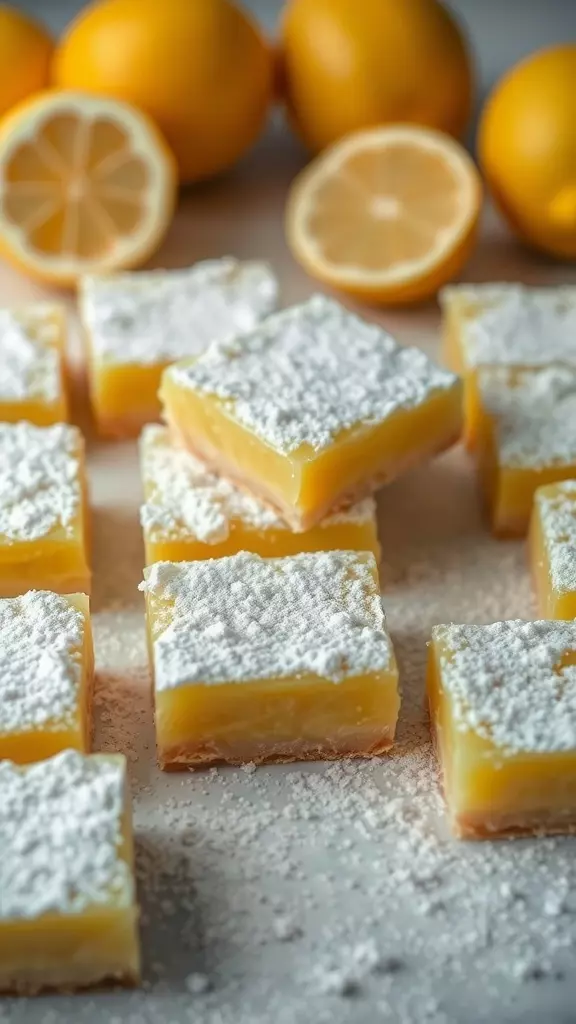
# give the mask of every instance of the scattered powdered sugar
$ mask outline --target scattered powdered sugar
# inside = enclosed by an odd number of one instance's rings
[[[535,367],[557,363],[576,366],[576,287],[532,289],[517,285],[487,292],[488,308],[463,324],[462,339],[467,363],[473,366],[496,364],[525,367]],[[478,291],[477,299],[482,300],[482,293]]]
[[[227,479],[215,474],[203,463],[185,450],[175,447],[166,428],[151,424],[144,428],[140,443],[140,452],[143,482],[149,498],[141,508],[141,524],[152,538],[193,539],[214,545],[228,538],[233,520],[239,521],[252,530],[289,530],[288,526],[276,512],[246,491],[238,488]],[[328,515],[320,526],[374,521],[375,505],[373,498],[367,498],[342,511]]]
[[[315,295],[307,302],[274,315],[248,335],[214,344],[194,363],[175,366],[168,372],[178,385],[216,396],[227,404],[239,422],[277,450],[287,454],[306,444],[316,451],[328,447],[341,432],[355,427],[378,424],[398,411],[416,408],[436,393],[456,387],[458,378],[437,366],[419,349],[401,346],[380,326],[368,323],[323,295]]]
[[[57,526],[68,532],[72,530],[81,499],[80,454],[82,447],[82,436],[77,428],[64,424],[41,428],[23,421],[15,424],[0,423],[0,534],[6,542],[30,541],[44,536]]]
[[[543,753],[576,749],[576,665],[563,663],[563,657],[576,653],[576,624],[569,622],[544,620],[532,622],[514,620],[486,625],[441,625],[433,630],[433,639],[439,647],[443,691],[448,694],[457,726],[465,731],[469,729],[490,740],[505,754],[522,752]]]
[[[552,491],[547,488],[538,490],[535,496],[535,502],[540,519],[553,587],[560,592],[576,591],[576,481],[566,481],[556,485]]]
[[[64,598],[50,592],[32,591],[20,597],[0,600],[0,733],[20,732],[36,728],[61,728],[72,724],[78,712],[79,690],[81,676],[82,648],[85,630],[83,614]]]
[[[0,763],[0,844],[2,851],[0,862],[0,919],[32,919],[48,913],[77,914],[91,906],[107,904],[124,905],[132,902],[133,894],[129,867],[120,854],[125,771],[123,760],[86,757],[74,751],[66,751],[51,759],[23,768],[6,761]]]
[[[512,377],[506,369],[480,370],[479,382],[482,404],[495,421],[499,459],[502,465],[535,468],[543,468],[555,465],[572,467],[576,462],[576,371],[567,367],[556,366],[536,371],[516,372]]]
[[[55,325],[46,318],[51,307],[38,306],[36,312],[32,306],[26,311],[0,309],[0,401],[23,401],[33,399],[55,402],[60,396],[62,387],[60,366],[61,354],[53,343],[56,339],[54,335]]]
[[[241,261],[228,257],[223,259],[203,261],[189,268],[85,277],[81,292],[81,314],[97,358],[110,363],[150,364],[169,361],[200,353],[214,340],[253,329],[260,320],[277,308],[278,286],[272,270],[263,262]]]
[[[150,615],[162,615],[162,602],[174,602],[166,626],[154,643],[156,688],[162,690],[189,683],[220,683],[289,676],[307,671],[336,682],[369,671],[387,670],[391,667],[392,653],[377,583],[376,564],[372,555],[336,551],[299,555],[281,559],[266,559],[244,552],[228,558],[190,563],[157,563],[146,571],[142,587],[150,599]]]

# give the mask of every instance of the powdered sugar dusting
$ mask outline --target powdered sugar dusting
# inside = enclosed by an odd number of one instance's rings
[[[0,600],[0,733],[21,732],[37,728],[62,728],[72,725],[78,716],[84,627],[84,615],[64,598],[49,592],[32,591],[18,598]]]
[[[535,503],[540,519],[553,587],[560,592],[576,591],[576,481],[566,481],[556,485],[552,488],[544,488],[537,491],[535,497]]]
[[[57,347],[56,325],[50,320],[51,307],[40,305],[20,310],[0,309],[0,401],[22,401],[36,399],[54,403],[60,398],[62,389],[60,364],[62,356]]]
[[[6,761],[0,763],[0,842],[2,853],[0,860],[0,919],[33,919],[47,913],[77,914],[89,907],[108,904],[127,905],[132,902],[133,894],[129,867],[120,855],[125,770],[122,758],[85,757],[74,751],[66,751],[51,759],[22,769]]]
[[[288,526],[276,512],[246,491],[236,487],[228,480],[215,474],[202,462],[186,451],[175,447],[166,428],[150,424],[145,428],[140,441],[140,451],[143,483],[149,498],[141,508],[141,523],[152,539],[192,539],[209,544],[216,544],[228,538],[232,523],[237,520],[252,530],[289,530]],[[328,516],[320,525],[329,526],[339,523],[366,523],[374,521],[375,505],[373,498],[367,498],[346,509]]]
[[[402,347],[378,325],[368,323],[325,296],[314,295],[308,302],[274,315],[249,334],[213,345],[193,363],[174,366],[167,373],[181,386],[219,397],[240,423],[280,452],[289,453],[305,445],[316,451],[328,447],[342,431],[380,423],[398,411],[416,408],[435,394],[457,386],[457,377],[435,365],[423,352],[415,348]]]
[[[372,555],[349,552],[323,552],[269,560],[244,552],[231,557],[194,563],[158,563],[146,570],[143,587],[150,600],[151,615],[164,616],[155,625],[166,625],[154,641],[155,685],[160,691],[193,682],[207,684],[292,676],[305,671],[336,682],[365,672],[391,669],[392,653],[377,585],[376,564]],[[162,614],[162,602],[174,602],[170,615]]]
[[[466,361],[471,366],[496,364],[524,367],[535,367],[557,363],[576,366],[576,287],[530,289],[519,285],[512,285],[507,288],[503,286],[491,286],[484,296],[479,288],[476,293],[479,300],[486,299],[488,307],[462,324],[462,340]]]
[[[551,367],[538,371],[517,372],[512,378],[507,370],[480,370],[479,381],[482,403],[495,422],[499,460],[504,465],[538,469],[550,466],[572,466],[576,464],[576,372],[566,367]]]
[[[42,429],[23,421],[16,424],[0,423],[0,534],[5,542],[30,541],[45,536],[58,526],[68,533],[72,531],[81,499],[80,456],[83,447],[82,436],[77,428],[61,423]]]
[[[85,277],[81,291],[81,314],[97,358],[108,363],[127,364],[151,364],[174,360],[202,352],[211,341],[236,333],[250,330],[277,306],[278,284],[271,270],[266,263],[237,260],[229,257],[216,260],[206,260],[184,270],[156,271]]]
[[[439,646],[442,688],[449,697],[457,726],[463,730],[471,730],[492,742],[500,751],[508,754],[517,752],[546,753],[557,751],[576,750],[576,665],[563,663],[564,656],[576,654],[576,624],[569,622],[511,620],[487,625],[441,625],[433,630],[433,640]]]

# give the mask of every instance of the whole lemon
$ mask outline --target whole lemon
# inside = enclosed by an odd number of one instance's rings
[[[479,156],[487,183],[498,206],[514,231],[524,240],[555,256],[572,259],[576,257],[576,44],[543,49],[512,68],[495,87],[486,104],[481,118],[478,140]]]
[[[271,50],[250,19],[231,0],[100,0],[81,12],[69,27],[57,49],[53,66],[53,82],[60,87],[84,89],[126,100],[152,116],[162,130],[178,161],[181,180],[187,182],[210,177],[230,167],[255,140],[265,121],[273,89],[273,59]]]
[[[41,25],[10,6],[1,3],[0,8],[0,116],[31,94],[41,90],[48,85],[53,44],[51,38]]]
[[[391,122],[409,122],[442,130],[456,136],[462,134],[469,120],[473,95],[473,76],[470,57],[463,35],[450,14],[437,0],[290,0],[283,20],[281,46],[283,87],[290,118],[296,130],[310,149],[317,151],[351,131]]]

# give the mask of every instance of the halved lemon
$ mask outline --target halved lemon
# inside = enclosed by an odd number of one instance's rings
[[[177,178],[174,158],[156,127],[145,115],[123,102],[71,91],[47,91],[22,102],[0,122],[0,250],[7,259],[38,278],[67,286],[84,273],[133,267],[145,261],[158,246],[171,221],[176,198]]]
[[[473,248],[483,189],[473,160],[459,144],[443,133],[407,125],[397,125],[366,130],[351,134],[322,153],[294,180],[286,208],[286,238],[295,257],[312,276],[331,286],[380,304],[400,304],[426,299],[457,274]]]

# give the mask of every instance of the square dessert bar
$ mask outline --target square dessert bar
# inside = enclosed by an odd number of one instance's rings
[[[140,965],[135,894],[131,816],[124,757],[117,755],[85,755],[69,749],[50,759],[22,768],[9,761],[0,762],[0,937],[0,992],[30,995],[46,989],[68,991],[111,981],[132,985],[139,980]]]
[[[444,793],[452,829],[459,837],[480,838],[506,835],[572,831],[576,826],[576,623],[544,621],[526,622],[517,620],[486,625],[439,625],[433,629],[429,660],[428,691],[434,736],[443,777]]]
[[[16,596],[32,589],[49,590],[59,593],[90,592],[90,573],[87,557],[87,505],[83,439],[79,430],[64,423],[40,428],[24,422],[14,424],[0,423],[0,597]]]
[[[534,494],[538,487],[576,476],[576,371],[565,367],[553,367],[544,370],[517,372],[513,375],[506,369],[482,371],[479,377],[479,394],[485,422],[485,432],[478,444],[478,462],[481,481],[493,531],[498,536],[522,536],[528,530]]]
[[[23,764],[48,758],[67,747],[86,752],[90,749],[93,675],[93,651],[88,598],[82,594],[63,596],[43,591],[32,591],[20,597],[0,599],[0,758]]]
[[[160,561],[190,561],[228,556],[244,550],[266,557],[286,556],[306,551],[342,549],[370,551],[379,558],[375,500],[366,498],[344,510],[329,515],[316,526],[303,533],[295,533],[271,507],[213,472],[189,452],[172,444],[168,429],[157,425],[147,425],[140,439],[141,468],[145,499],[141,512],[147,565]]]
[[[338,551],[302,554],[281,559],[264,559],[246,552],[227,558],[184,563],[158,563],[144,571],[149,643],[154,680],[157,749],[161,768],[179,768],[216,762],[242,763],[375,755],[389,748],[393,741],[399,706],[397,667],[381,604],[375,558],[371,554]]]
[[[576,368],[576,287],[564,286],[557,288],[531,288],[518,284],[465,284],[445,288],[441,294],[444,324],[444,356],[448,365],[465,379],[465,417],[466,439],[472,445],[483,431],[482,410],[478,384],[478,372],[483,368],[506,368],[520,371],[557,365]]]
[[[226,258],[202,262],[185,269],[85,277],[80,288],[80,312],[88,349],[90,390],[94,415],[100,432],[112,436],[137,435],[144,423],[160,419],[160,405],[157,395],[162,372],[169,364],[184,357],[199,354],[214,340],[251,329],[276,307],[278,295],[277,280],[266,264]]]
[[[65,314],[63,308],[55,304],[39,303],[17,308],[0,309],[0,421],[11,422],[25,420],[40,426],[50,425],[67,419],[67,403],[65,385],[64,353],[65,345]]]
[[[364,495],[416,463],[456,442],[461,429],[461,386],[456,376],[435,366],[421,350],[399,346],[383,329],[360,319],[335,302],[317,294],[306,303],[274,315],[247,335],[215,344],[196,360],[183,361],[165,371],[161,391],[166,417],[176,438],[219,472],[248,487],[278,510],[294,531],[304,531],[319,523],[329,512]]]
[[[553,619],[576,619],[576,481],[570,480],[540,488],[535,496],[530,531],[530,544],[531,566],[539,610],[542,616]]]

